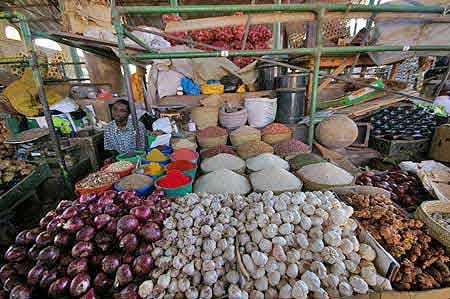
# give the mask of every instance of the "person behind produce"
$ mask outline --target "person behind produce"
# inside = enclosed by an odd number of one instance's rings
[[[136,143],[136,133],[132,122],[130,118],[130,110],[128,101],[124,100],[117,100],[112,106],[112,117],[114,120],[107,125],[104,132],[104,147],[105,151],[108,151],[111,156],[124,153],[130,153],[136,150],[138,147]],[[145,140],[146,130],[144,126],[141,122],[138,122],[139,136],[140,138],[139,143],[141,148],[145,147]]]

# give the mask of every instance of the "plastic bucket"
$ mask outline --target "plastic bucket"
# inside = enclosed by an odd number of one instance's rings
[[[121,171],[109,171],[116,174],[120,177],[122,177],[130,175],[136,166],[134,162],[132,166],[128,169]],[[105,166],[101,168],[101,171],[106,171],[109,165],[105,165]]]
[[[121,161],[128,161],[132,162],[137,163],[140,157],[145,154],[145,151],[144,151],[139,150],[135,151],[136,155],[131,157],[127,157],[128,154],[126,153],[121,154],[117,156],[116,155],[116,160]]]
[[[245,100],[245,107],[247,108],[248,122],[250,126],[258,128],[262,128],[271,123],[275,120],[277,109],[277,98],[249,98]]]
[[[195,178],[197,171],[197,167],[191,170],[182,171],[184,174],[190,176],[190,177]]]
[[[158,179],[155,183],[155,187],[163,191],[167,197],[172,198],[181,197],[189,193],[192,193],[193,178],[191,178],[191,180],[188,184],[175,188],[164,188],[159,186],[158,184],[159,180]]]
[[[197,164],[199,157],[199,153],[194,151],[191,151],[195,154],[195,158],[190,160],[187,160],[195,164]],[[171,154],[170,156],[170,160],[173,161],[182,160],[180,159],[176,159],[174,158],[174,154]]]
[[[144,187],[139,188],[137,189],[133,189],[137,194],[141,196],[145,196],[149,195],[151,191],[152,191],[154,187],[153,182],[152,183]],[[121,191],[125,191],[127,190],[122,188],[117,184],[120,182],[116,182],[118,183],[114,184],[114,188],[115,190],[121,192]]]

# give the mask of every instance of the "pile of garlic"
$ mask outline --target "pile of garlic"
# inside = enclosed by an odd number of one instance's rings
[[[308,298],[325,298],[366,294],[370,288],[376,290],[390,290],[390,282],[377,274],[373,262],[377,254],[369,245],[359,243],[355,235],[356,223],[351,217],[353,209],[338,201],[331,192],[297,193],[284,193],[275,197],[271,191],[263,194],[253,193],[248,196],[212,194],[189,194],[172,204],[171,214],[164,222],[163,239],[158,241],[152,253],[157,269],[151,273],[151,278],[140,285],[139,295],[144,298],[207,298],[225,297],[233,299],[250,298]]]

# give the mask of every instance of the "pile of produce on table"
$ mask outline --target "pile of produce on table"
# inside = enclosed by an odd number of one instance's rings
[[[8,139],[9,139],[10,135],[9,131],[6,127],[3,121],[0,121],[0,159],[6,159],[11,158],[14,156],[14,152],[15,152],[14,148],[12,145],[6,144],[3,142]]]
[[[5,192],[15,185],[18,181],[32,173],[35,167],[31,164],[20,160],[0,160],[0,194]]]
[[[442,245],[427,234],[423,226],[423,222],[419,220],[409,218],[405,211],[395,206],[391,200],[381,195],[365,195],[350,193],[343,196],[343,199],[355,209],[354,216],[374,237],[385,249],[397,259],[401,267],[394,279],[394,287],[401,290],[422,290],[450,286],[450,257]]]
[[[378,187],[391,192],[392,200],[408,211],[414,212],[419,205],[424,201],[429,200],[430,196],[424,188],[422,182],[415,174],[405,171],[398,170],[400,171],[394,171],[379,173],[368,171],[361,174],[356,180],[356,184]]]
[[[155,192],[145,199],[138,197],[134,192],[128,191],[120,193],[108,191],[99,196],[85,194],[75,201],[61,201],[56,209],[49,212],[40,222],[40,227],[20,232],[16,237],[15,244],[10,246],[4,255],[5,264],[0,268],[0,281],[3,289],[0,293],[0,298],[16,298],[20,299],[33,298],[82,298],[86,299],[101,298],[115,298],[119,299],[138,298],[137,289],[140,282],[146,280],[148,273],[155,267],[153,259],[150,254],[154,243],[162,237],[160,226],[164,221],[170,202],[164,198],[162,192]]]
[[[144,298],[224,298],[325,298],[365,294],[371,289],[380,291],[391,289],[389,281],[378,274],[373,263],[377,253],[369,245],[359,243],[355,233],[358,224],[351,217],[353,209],[337,200],[331,192],[297,193],[284,193],[275,197],[271,191],[263,194],[253,193],[247,196],[217,194],[189,194],[172,202],[171,212],[164,222],[163,237],[151,253],[157,267],[150,275],[149,279],[139,286],[139,295]]]
[[[371,133],[375,136],[387,139],[400,140],[428,139],[432,137],[437,124],[436,117],[432,111],[423,107],[401,106],[399,107],[388,107],[381,110],[370,118],[370,122],[373,129]]]

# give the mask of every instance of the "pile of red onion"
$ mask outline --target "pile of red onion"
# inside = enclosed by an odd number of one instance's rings
[[[20,232],[16,237],[15,244],[10,246],[4,256],[5,264],[0,267],[0,281],[3,288],[0,292],[0,298],[22,299],[35,298],[82,298],[86,299],[103,298],[130,299],[139,298],[137,287],[154,267],[154,263],[150,254],[154,243],[161,239],[161,225],[166,217],[170,202],[163,197],[163,193],[156,191],[144,200],[131,191],[122,192],[108,191],[100,196],[92,195],[84,195],[75,201],[61,201],[55,210],[50,211],[40,222],[40,227]]]
[[[406,171],[394,171],[378,173],[372,171],[368,171],[361,174],[356,180],[356,184],[378,187],[391,192],[391,199],[400,206],[408,211],[413,212],[416,210],[417,206],[421,204],[424,200],[429,200],[430,196],[424,188],[422,183],[418,177],[414,174]]]
[[[232,26],[230,27],[220,27],[212,29],[203,29],[190,32],[180,32],[170,33],[175,36],[186,39],[189,35],[194,41],[214,46],[226,50],[242,50],[242,43],[245,33],[245,26]],[[249,28],[248,38],[246,42],[245,50],[261,50],[268,49],[267,42],[272,38],[272,33],[270,29],[264,25],[254,25]],[[254,61],[251,57],[245,57],[237,56],[232,58],[232,61],[241,68],[242,68]],[[162,17],[164,23],[182,21],[181,17],[174,15],[169,15],[167,14]],[[173,45],[184,44],[173,40],[168,41]],[[207,51],[212,51],[209,48],[196,46],[196,48]],[[234,14],[240,16],[244,15],[241,11]]]

